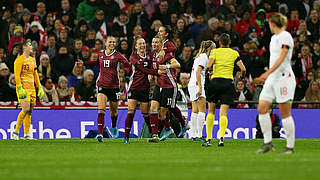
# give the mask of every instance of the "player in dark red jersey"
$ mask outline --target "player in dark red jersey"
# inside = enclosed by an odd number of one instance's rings
[[[159,142],[160,140],[158,134],[158,129],[159,119],[162,120],[166,119],[166,115],[169,107],[175,107],[176,103],[176,96],[178,91],[177,87],[176,78],[176,73],[174,68],[180,68],[180,65],[174,57],[174,56],[169,53],[164,53],[161,47],[161,37],[157,36],[152,39],[152,47],[154,50],[152,54],[153,62],[153,67],[158,64],[160,68],[166,72],[161,75],[157,77],[157,84],[154,90],[153,97],[151,102],[150,113],[150,120],[152,131],[152,139],[148,142]],[[159,113],[158,108],[160,107],[160,117],[158,117]]]
[[[146,122],[149,122],[149,98],[150,84],[148,78],[148,74],[157,75],[158,73],[158,68],[154,69],[150,67],[152,61],[150,57],[146,52],[146,45],[145,40],[141,37],[136,37],[133,43],[133,52],[130,57],[131,69],[131,74],[127,90],[128,90],[128,114],[125,121],[125,132],[124,143],[129,143],[129,135],[131,130],[132,124],[136,109],[137,103],[140,100],[140,109],[143,116]]]
[[[110,113],[112,121],[112,134],[113,138],[117,138],[119,134],[116,124],[117,122],[117,116],[119,93],[119,79],[120,63],[127,67],[131,66],[130,65],[127,59],[115,50],[116,41],[115,37],[109,36],[106,40],[105,44],[106,48],[105,50],[99,53],[99,62],[95,61],[89,61],[83,64],[86,65],[93,66],[100,65],[100,72],[96,82],[97,88],[98,116],[97,120],[98,128],[98,133],[97,138],[99,142],[103,142],[103,136],[104,120],[105,112],[107,101],[109,101],[110,107]]]
[[[173,33],[171,27],[166,25],[167,26],[161,26],[159,29],[158,34],[162,39],[162,48],[166,54],[172,54],[174,57],[177,49],[172,41]],[[174,106],[176,107],[170,107],[169,110],[178,120],[181,125],[180,133],[179,131],[178,137],[183,137],[185,133],[189,128],[189,126],[185,124],[185,119],[182,115],[181,111],[178,107]],[[164,121],[166,126],[165,130],[166,130],[161,138],[161,140],[165,140],[173,131],[170,128],[170,113],[168,112],[165,120]]]

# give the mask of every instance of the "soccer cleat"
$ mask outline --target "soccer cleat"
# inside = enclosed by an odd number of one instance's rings
[[[261,154],[266,153],[272,151],[274,151],[274,147],[272,143],[270,142],[271,143],[263,144],[261,148],[256,151],[256,154]]]
[[[186,131],[190,129],[189,125],[184,125],[186,126],[181,126],[180,132],[178,136],[178,138],[183,138],[186,132]]]
[[[129,138],[124,138],[123,143],[128,144],[129,142]]]
[[[171,127],[169,130],[165,130],[161,138],[160,137],[160,141],[163,141],[167,139],[170,135],[174,133],[173,129]]]
[[[292,148],[287,148],[283,151],[279,153],[282,154],[293,154],[294,153],[294,149]]]
[[[193,141],[204,141],[204,139],[200,137],[194,137],[190,139]]]
[[[29,135],[28,134],[24,136],[24,140],[32,140],[33,138]]]
[[[102,134],[98,134],[96,137],[96,138],[98,141],[99,142],[103,142],[103,135]]]
[[[118,127],[115,127],[111,129],[112,137],[113,138],[118,138],[119,136],[119,132],[117,128]]]
[[[208,147],[212,145],[211,140],[210,138],[209,140],[205,140],[205,142],[201,145],[204,147]]]
[[[157,143],[160,141],[159,136],[157,134],[153,134],[152,137],[152,139],[148,140],[148,142]]]
[[[218,147],[223,147],[224,145],[224,140],[222,136],[219,140],[218,145]]]
[[[11,139],[15,140],[19,140],[19,132],[18,131],[14,131],[12,134],[12,135]]]

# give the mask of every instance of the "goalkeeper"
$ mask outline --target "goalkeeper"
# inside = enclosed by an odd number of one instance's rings
[[[17,118],[16,130],[12,134],[12,139],[19,140],[19,131],[23,122],[24,126],[24,139],[32,139],[29,133],[30,126],[31,122],[31,117],[32,111],[36,101],[36,93],[35,84],[38,89],[38,96],[41,100],[44,96],[44,92],[41,86],[38,74],[36,68],[37,70],[36,60],[29,54],[33,53],[33,47],[29,39],[23,45],[23,53],[21,56],[17,57],[14,63],[14,68],[16,84],[16,89],[19,103],[22,109]]]

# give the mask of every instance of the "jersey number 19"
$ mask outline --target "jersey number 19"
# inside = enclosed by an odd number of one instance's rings
[[[103,60],[104,64],[105,65],[103,66],[108,68],[110,65],[110,60]]]

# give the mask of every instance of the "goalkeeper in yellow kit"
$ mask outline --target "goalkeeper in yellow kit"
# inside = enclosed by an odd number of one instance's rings
[[[18,98],[19,103],[22,109],[17,118],[16,130],[12,134],[12,139],[19,140],[19,131],[23,122],[24,126],[24,139],[32,139],[29,133],[30,126],[31,122],[31,117],[32,111],[36,101],[36,94],[35,83],[38,89],[38,96],[41,100],[44,96],[44,92],[41,86],[38,74],[36,68],[37,68],[36,61],[30,54],[33,52],[33,46],[29,40],[23,44],[23,53],[21,56],[17,57],[14,63],[14,68],[16,84],[16,90]]]

